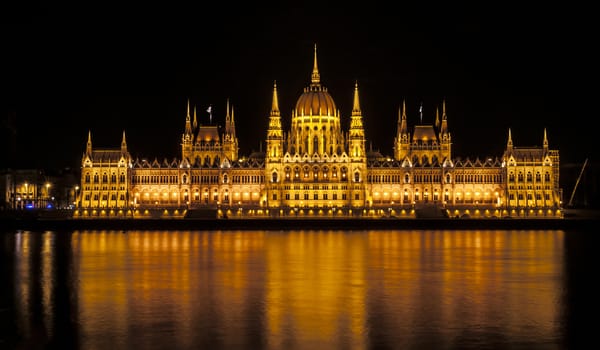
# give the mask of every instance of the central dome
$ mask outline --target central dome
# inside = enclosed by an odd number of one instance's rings
[[[336,107],[332,96],[328,93],[326,88],[319,86],[321,85],[315,86],[311,84],[311,88],[305,88],[304,93],[299,98],[296,104],[295,113],[296,116],[335,116]]]
[[[311,76],[311,83],[309,87],[305,88],[303,93],[297,101],[294,115],[298,117],[305,116],[336,116],[336,107],[333,99],[325,87],[320,84],[320,76],[317,64],[316,45],[315,45],[313,70]]]

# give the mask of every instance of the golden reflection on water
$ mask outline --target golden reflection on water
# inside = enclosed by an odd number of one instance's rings
[[[85,348],[118,348],[171,346],[175,348],[341,348],[446,346],[484,337],[503,337],[522,343],[556,339],[563,274],[563,231],[276,231],[79,231],[71,234],[71,300],[75,305],[79,342]],[[52,304],[55,297],[54,263],[56,233],[46,233],[41,236],[41,296],[47,330],[53,329]],[[32,298],[30,234],[19,234],[15,242],[18,315],[27,315]],[[27,333],[28,321],[23,316],[17,320],[22,332]]]

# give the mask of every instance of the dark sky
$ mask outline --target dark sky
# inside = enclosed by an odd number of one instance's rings
[[[95,147],[119,147],[122,131],[126,130],[129,148],[135,157],[180,158],[180,140],[184,125],[187,99],[198,106],[200,123],[208,123],[207,106],[213,105],[213,122],[223,122],[227,97],[234,107],[242,156],[259,149],[266,135],[274,79],[277,83],[284,127],[288,128],[291,111],[302,91],[310,82],[314,44],[317,43],[321,81],[329,90],[348,125],[354,82],[358,81],[368,144],[386,154],[392,154],[399,105],[406,99],[410,125],[419,123],[418,108],[423,103],[423,121],[432,124],[436,109],[445,98],[455,157],[501,156],[510,127],[516,146],[542,145],[543,129],[547,128],[551,148],[559,148],[562,162],[581,162],[591,155],[595,130],[592,117],[596,114],[597,56],[591,9],[573,6],[513,4],[509,2],[481,5],[454,3],[440,4],[392,2],[385,6],[370,1],[357,7],[348,2],[338,5],[327,1],[299,2],[297,6],[226,2],[208,5],[166,2],[125,5],[103,2],[80,4],[32,3],[3,8],[3,104],[2,127],[3,144],[2,167],[79,167],[89,129]]]

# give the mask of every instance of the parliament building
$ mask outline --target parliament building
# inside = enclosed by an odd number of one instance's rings
[[[292,112],[288,130],[283,129],[276,83],[273,88],[264,152],[255,152],[247,156],[240,156],[233,107],[227,102],[224,127],[198,124],[195,109],[191,115],[189,101],[181,138],[181,156],[170,161],[133,159],[129,152],[124,131],[120,147],[109,149],[94,149],[90,131],[81,164],[81,181],[75,216],[80,218],[109,217],[190,217],[194,212],[213,213],[221,218],[276,217],[397,217],[416,218],[439,213],[452,217],[562,217],[562,193],[559,187],[559,151],[549,147],[546,130],[540,131],[541,147],[515,147],[509,128],[504,153],[497,158],[475,159],[456,158],[452,153],[452,137],[444,100],[433,125],[408,125],[405,102],[399,110],[392,156],[385,156],[367,149],[358,85],[354,86],[351,116],[342,116],[328,90],[321,82],[315,46],[310,83],[299,97]],[[349,130],[342,130],[343,118],[349,118]]]

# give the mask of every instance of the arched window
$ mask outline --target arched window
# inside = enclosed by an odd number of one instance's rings
[[[278,177],[277,172],[273,172],[272,175],[272,182],[276,182],[278,181]]]
[[[535,178],[536,182],[541,182],[541,174],[538,172],[536,172],[536,174]]]
[[[229,175],[225,174],[223,176],[223,183],[228,183],[228,176]]]
[[[185,173],[182,177],[182,183],[185,184],[187,183],[187,176]]]
[[[523,173],[519,172],[518,175],[518,180],[519,182],[523,182],[524,178]]]
[[[450,174],[446,174],[446,181],[444,182],[448,183],[451,183],[451,176]]]
[[[404,179],[404,183],[409,183],[410,181],[410,175],[409,173],[405,173]]]
[[[359,172],[355,172],[354,175],[354,180],[355,182],[359,182],[360,180],[360,174]]]
[[[550,175],[547,171],[544,176],[544,180],[547,182],[551,181],[550,180]]]
[[[513,182],[515,181],[515,177],[514,173],[511,172],[509,175],[509,182]]]
[[[85,175],[85,183],[89,183],[90,181],[90,175],[91,174],[87,173]]]
[[[527,174],[527,182],[532,182],[533,178],[532,179],[532,174],[533,173],[529,172]]]

